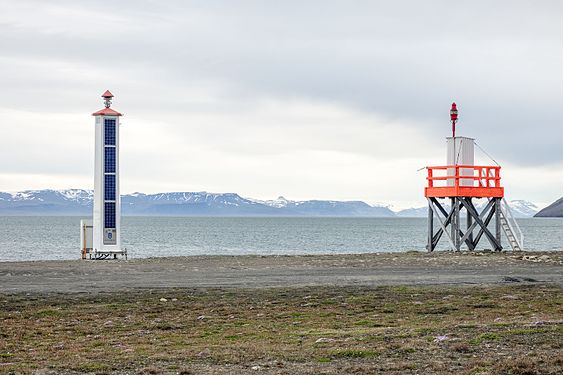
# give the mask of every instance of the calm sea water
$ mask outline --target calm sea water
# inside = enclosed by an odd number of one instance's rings
[[[202,217],[124,217],[122,225],[123,242],[131,257],[137,258],[174,256],[225,254],[229,255],[252,254],[317,254],[383,252],[398,252],[412,250],[424,250],[426,239],[426,218],[214,218]],[[76,259],[80,257],[79,217],[0,217],[0,261],[63,259]],[[519,223],[525,235],[526,250],[563,250],[563,219],[543,219],[520,219]],[[442,239],[442,248],[446,247],[446,240]],[[488,243],[483,239],[482,246],[487,247]]]

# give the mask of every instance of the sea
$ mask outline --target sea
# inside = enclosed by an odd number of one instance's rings
[[[426,218],[345,218],[215,217],[122,217],[122,240],[130,258],[138,258],[207,255],[276,255],[335,254],[387,252],[425,251],[427,228]],[[20,217],[6,216],[0,218],[0,261],[72,260],[80,258],[79,217]],[[527,218],[517,220],[525,236],[524,249],[546,251],[563,250],[563,219],[553,218]],[[490,246],[484,237],[479,248],[484,249]],[[440,249],[447,250],[447,241],[443,237]]]

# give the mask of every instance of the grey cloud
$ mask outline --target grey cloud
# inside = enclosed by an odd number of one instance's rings
[[[358,110],[425,126],[429,136],[442,137],[448,134],[448,109],[452,100],[458,101],[461,114],[460,131],[475,137],[499,158],[523,165],[563,163],[563,127],[558,123],[563,116],[563,106],[559,105],[563,80],[560,70],[563,62],[563,26],[559,19],[563,7],[559,2],[497,1],[452,2],[448,1],[347,2],[343,1],[282,2],[124,1],[110,3],[62,1],[53,3],[37,2],[19,2],[21,17],[0,17],[0,31],[5,36],[0,43],[3,53],[1,77],[11,88],[11,94],[2,105],[49,111],[62,103],[76,111],[88,111],[92,93],[115,86],[119,101],[132,112],[147,113],[198,111],[202,109],[229,112],[253,105],[264,97],[287,99],[301,98],[338,103]],[[213,93],[215,102],[201,105],[189,90],[200,87]],[[11,2],[4,2],[3,8],[13,6]]]

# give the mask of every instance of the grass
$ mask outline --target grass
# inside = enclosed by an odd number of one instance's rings
[[[476,337],[475,339],[471,340],[472,344],[477,345],[478,345],[485,341],[494,341],[499,340],[499,335],[495,333],[487,332],[488,333],[483,333]]]
[[[374,351],[368,350],[340,350],[331,353],[331,356],[337,358],[371,358],[376,357],[380,354],[379,353]]]
[[[120,373],[186,373],[201,374],[254,373],[253,366],[275,373],[313,373],[336,374],[346,373],[427,374],[563,374],[562,290],[560,286],[532,285],[481,287],[411,287],[267,289],[254,290],[186,289],[144,290],[93,295],[0,295],[0,373],[25,373],[43,369],[54,372]],[[503,299],[507,294],[518,298]],[[159,302],[164,296],[169,302]]]

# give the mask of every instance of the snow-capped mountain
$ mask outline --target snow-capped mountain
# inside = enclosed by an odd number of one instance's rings
[[[163,193],[151,194],[135,193],[122,196],[122,209],[124,214],[131,215],[204,216],[262,216],[275,215],[276,213],[274,209],[255,201],[243,198],[237,194],[233,193],[226,193],[222,194],[203,192],[174,192],[170,193]]]
[[[395,213],[399,217],[409,217],[413,218],[420,217],[427,217],[428,213],[428,207],[421,207],[417,208],[410,208],[401,210]]]
[[[390,210],[387,206],[379,205],[370,205],[361,201],[343,201],[321,200],[293,201],[281,196],[274,200],[267,200],[263,201],[257,200],[252,201],[274,208],[279,209],[280,213],[286,216],[349,216],[382,217],[391,217],[395,216],[394,212]]]
[[[271,216],[354,217],[427,217],[427,207],[411,208],[395,212],[384,205],[370,205],[361,201],[347,201],[315,200],[297,201],[289,200],[281,196],[273,200],[259,200],[242,197],[235,193],[181,192],[146,194],[137,192],[132,194],[122,195],[122,210],[124,215],[185,216]],[[0,215],[92,215],[93,191],[81,189],[67,189],[65,190],[31,190],[13,193],[0,192]],[[515,217],[531,217],[538,212],[538,207],[533,203],[522,200],[511,200],[509,204]],[[482,209],[487,201],[479,199],[476,203],[477,209]]]
[[[531,202],[523,200],[509,200],[509,206],[513,213],[515,217],[532,217],[538,213],[540,209],[537,205]]]
[[[92,211],[93,194],[92,190],[76,189],[67,189],[63,190],[30,190],[12,193],[0,193],[0,215],[71,215],[84,214]]]
[[[255,202],[266,205],[267,206],[277,208],[281,208],[285,207],[290,204],[294,203],[294,201],[287,200],[287,199],[282,196],[281,196],[274,200],[257,200],[250,198],[249,199]]]
[[[204,192],[178,192],[151,194],[137,193],[122,195],[122,210],[124,215],[186,216],[294,216],[391,217],[395,215],[389,208],[381,206],[372,206],[360,201],[325,201],[321,200],[299,201],[291,201],[281,197],[276,200],[268,201],[262,201],[244,198],[234,193],[221,194]],[[91,190],[73,189],[66,190],[38,190],[13,193],[0,193],[0,215],[91,215],[94,194]]]
[[[520,218],[533,217],[539,210],[538,206],[531,202],[523,200],[512,200],[508,202],[508,204],[515,218]],[[411,208],[402,210],[397,212],[397,216],[402,217],[426,217],[428,214],[428,207],[421,207],[419,208]],[[480,211],[485,208],[487,201],[483,199],[474,201],[476,208]],[[445,203],[445,201],[441,201],[443,205],[446,209],[449,209],[449,204]]]

